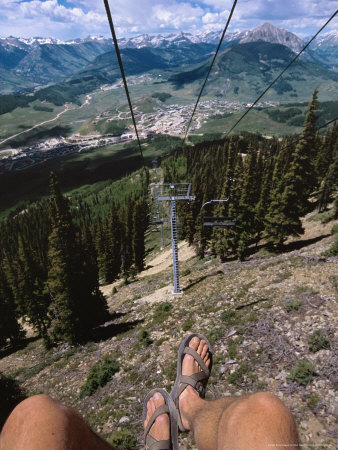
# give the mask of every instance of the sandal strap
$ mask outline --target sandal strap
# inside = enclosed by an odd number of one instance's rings
[[[150,418],[148,423],[146,427],[144,432],[145,438],[145,440],[152,436],[149,434],[150,429],[154,423],[157,417],[163,414],[169,414],[169,408],[165,403],[157,408]]]
[[[184,352],[182,353],[191,355],[198,363],[202,370],[206,378],[210,376],[210,372],[204,361],[201,357],[193,348],[189,347],[185,347]]]
[[[162,440],[158,441],[155,439],[150,435],[148,435],[146,441],[146,449],[149,450],[169,450],[172,448],[171,445],[171,441],[169,440]]]
[[[190,376],[184,375],[181,376],[180,381],[180,385],[178,393],[178,398],[186,388],[189,385],[193,387],[200,395],[203,399],[204,398],[206,390],[202,383],[202,381],[206,379],[206,378],[202,371],[194,374]]]

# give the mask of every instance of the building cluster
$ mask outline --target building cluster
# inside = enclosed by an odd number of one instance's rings
[[[15,154],[12,150],[10,156],[3,157],[0,161],[0,174],[14,170],[21,170],[45,162],[49,159],[63,156],[82,151],[132,140],[136,138],[132,125],[128,124],[129,131],[119,134],[98,134],[83,136],[78,134],[67,138],[62,137],[56,138],[17,150]],[[135,117],[140,138],[145,139],[150,136],[166,134],[173,135],[184,135],[192,113],[194,105],[192,104],[182,106],[175,104],[167,105],[163,104],[151,113],[142,113],[135,108]],[[233,102],[222,100],[207,100],[199,103],[192,122],[189,131],[197,130],[211,118],[239,111],[251,106],[251,104]],[[131,120],[130,112],[116,110],[116,112],[106,111],[96,116],[93,122],[95,125],[100,119],[109,122],[116,120]],[[277,105],[265,102],[256,104],[257,107]]]

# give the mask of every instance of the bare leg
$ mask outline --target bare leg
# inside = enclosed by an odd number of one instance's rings
[[[246,396],[225,398],[214,401],[207,401],[200,398],[198,393],[189,385],[180,396],[179,404],[183,425],[193,432],[197,447],[201,450],[221,449],[226,450],[260,450],[278,448],[278,446],[288,446],[288,448],[299,448],[297,432],[293,417],[288,409],[278,398],[271,394],[262,392]],[[207,344],[196,336],[188,344],[201,355],[207,366],[209,365],[208,350]],[[182,374],[190,375],[201,370],[192,356],[185,355],[182,367]]]
[[[107,450],[116,449],[101,438],[90,429],[79,415],[73,410],[60,404],[49,397],[45,395],[38,395],[29,398],[20,403],[12,412],[4,426],[0,438],[0,450],[80,450]]]

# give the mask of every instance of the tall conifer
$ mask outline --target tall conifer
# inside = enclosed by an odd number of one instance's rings
[[[236,217],[236,231],[238,235],[237,256],[242,260],[246,254],[247,247],[255,233],[255,203],[258,189],[257,188],[258,181],[257,174],[257,153],[253,148],[249,148],[247,157],[245,162],[245,166],[242,186],[238,209],[238,213]]]
[[[42,270],[39,267],[34,258],[32,249],[26,245],[19,234],[17,270],[16,300],[18,305],[18,309],[20,313],[38,332],[44,339],[45,343],[49,345],[48,329],[50,321],[48,311],[50,302],[49,297],[45,290]]]
[[[52,172],[50,183],[51,192],[50,215],[52,226],[52,231],[49,237],[49,249],[48,253],[49,267],[47,285],[52,301],[50,309],[52,318],[51,335],[55,341],[62,340],[72,343],[78,342],[88,335],[93,327],[103,321],[107,313],[106,301],[102,301],[102,297],[97,295],[88,289],[88,281],[86,277],[86,270],[83,260],[83,256],[72,221],[68,201],[62,196],[55,176]]]
[[[122,230],[122,226],[120,222],[117,209],[115,204],[112,204],[107,224],[107,256],[108,260],[107,262],[108,270],[106,282],[111,282],[115,280],[119,274],[121,269],[121,250]]]
[[[132,220],[133,218],[132,239],[132,245],[134,265],[137,272],[141,272],[144,268],[145,250],[145,239],[144,239],[146,227],[146,213],[147,209],[145,204],[141,201],[137,201],[134,205],[133,209],[133,213]]]
[[[22,329],[17,320],[17,315],[16,308],[12,291],[9,286],[2,264],[0,264],[0,348],[5,346],[8,340],[12,344],[14,343],[22,337],[23,337],[23,333]]]
[[[317,117],[315,112],[318,108],[317,103],[317,90],[315,90],[310,104],[301,138],[297,144],[292,155],[292,160],[288,171],[280,181],[274,193],[268,214],[266,218],[266,233],[268,237],[268,241],[279,248],[282,246],[288,235],[298,236],[304,232],[300,218],[310,209],[309,197],[316,184],[314,157],[317,142],[316,135],[316,125]]]

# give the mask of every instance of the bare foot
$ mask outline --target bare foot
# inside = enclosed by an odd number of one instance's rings
[[[200,398],[199,394],[192,386],[188,386],[182,393],[179,398],[179,407],[181,414],[182,423],[185,429],[191,430],[190,421],[195,410],[204,400]],[[193,348],[201,357],[208,368],[210,364],[210,355],[208,346],[205,341],[196,336],[194,336],[189,343],[189,347]],[[182,375],[191,375],[203,371],[192,355],[186,354],[183,359],[182,364]]]
[[[158,441],[163,440],[170,440],[170,420],[168,414],[162,414],[156,418],[154,423],[150,430],[149,434]],[[159,406],[165,404],[164,398],[159,392],[155,392],[153,396],[150,399],[147,404],[147,414],[146,419],[144,422],[144,427],[146,427],[152,415]]]

